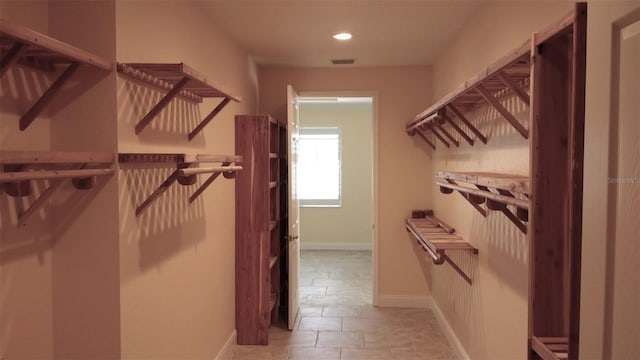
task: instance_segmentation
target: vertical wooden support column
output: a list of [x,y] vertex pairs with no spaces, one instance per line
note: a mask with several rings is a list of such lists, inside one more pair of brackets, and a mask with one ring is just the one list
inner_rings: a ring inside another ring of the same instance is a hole
[[573,27],[572,62],[572,89],[570,106],[569,149],[570,162],[569,222],[570,288],[569,331],[569,359],[579,359],[580,305],[582,238],[583,183],[584,161],[585,102],[586,74],[586,47],[587,25],[587,3],[578,3],[576,7],[576,19]]
[[236,250],[236,323],[238,344],[264,345],[268,344],[268,331],[270,315],[270,293],[271,286],[269,272],[269,244],[270,240],[269,219],[265,214],[269,214],[269,187],[264,185],[269,183],[269,171],[256,171],[268,167],[270,152],[267,139],[269,135],[269,122],[246,116],[237,116],[235,131],[236,154],[243,157],[243,171],[236,175]]
[[[531,212],[530,267],[529,338],[554,338],[569,337],[568,359],[578,359],[579,329],[581,242],[582,212],[582,183],[583,161],[586,11],[586,4],[580,2],[576,7],[576,19],[573,24],[560,30],[555,36],[546,37],[541,43],[534,36],[532,88],[531,127]],[[543,358],[530,345],[529,359],[539,359]]]

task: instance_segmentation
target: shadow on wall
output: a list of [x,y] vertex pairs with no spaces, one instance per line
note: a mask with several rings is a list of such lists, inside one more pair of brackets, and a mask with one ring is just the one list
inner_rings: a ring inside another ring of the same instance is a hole
[[408,241],[410,241],[412,245],[412,249],[415,255],[418,260],[418,264],[420,265],[423,276],[425,282],[430,283],[430,279],[431,269],[433,267],[432,263],[432,259],[430,255],[423,249],[421,245],[419,245],[414,236],[407,232],[407,237]]
[[[96,184],[89,190],[78,190],[72,186],[71,180],[65,180],[65,184],[52,195],[51,201],[44,205],[35,215],[30,218],[24,227],[19,227],[18,222],[19,215],[29,208],[38,197],[51,185],[51,181],[32,181],[33,192],[28,196],[22,197],[12,197],[5,193],[0,194],[0,266],[28,257],[37,256],[41,263],[43,259],[43,253],[52,249],[59,241],[64,241],[63,236],[67,230],[112,177],[112,176],[96,177]],[[55,215],[56,221],[51,220]]]
[[[171,175],[175,168],[165,164],[138,164],[134,167],[121,165],[121,183],[126,185],[120,187],[119,201],[121,214],[120,234],[125,247],[137,245],[139,256],[138,262],[141,270],[144,271],[165,261],[176,253],[193,247],[205,240],[205,215],[203,197],[197,197],[193,203],[189,203],[189,198],[203,182],[199,179],[195,185],[180,185],[177,181],[172,185],[140,214],[136,216],[136,209]],[[223,181],[221,176],[217,181]]]
[[[203,120],[198,103],[177,95],[137,136],[141,142],[151,142],[161,144],[174,144],[178,141],[186,141],[189,133]],[[136,125],[165,96],[166,91],[156,89],[137,80],[121,76],[118,88],[118,104],[125,104],[119,107],[118,120],[131,129],[132,134]],[[202,99],[207,105],[212,104],[210,108],[212,111],[220,100],[214,99]],[[194,138],[191,142],[200,145],[205,144],[202,136]]]
[[[2,78],[0,85],[3,90],[0,94],[0,103],[3,114],[14,114],[20,117],[28,111],[49,88],[53,84],[63,71],[63,67],[52,68],[45,71],[37,71],[24,66],[12,67]],[[43,108],[43,113],[53,116],[60,109],[65,107],[109,75],[107,71],[97,71],[80,67],[65,83],[63,87],[56,94],[65,94],[65,96],[54,96],[55,101]],[[0,138],[0,143],[5,140],[5,136],[10,136],[12,132],[4,132]],[[18,131],[18,123],[9,127]]]

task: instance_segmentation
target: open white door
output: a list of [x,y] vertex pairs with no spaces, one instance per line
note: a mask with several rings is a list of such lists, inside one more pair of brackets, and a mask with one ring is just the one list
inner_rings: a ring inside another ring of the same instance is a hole
[[288,170],[288,227],[289,245],[288,247],[289,279],[288,283],[289,287],[288,328],[293,329],[299,309],[299,303],[298,286],[300,250],[299,227],[299,200],[297,192],[296,175],[296,167],[299,130],[298,109],[298,96],[292,86],[288,84],[287,89],[287,106],[288,118],[287,125],[288,143],[287,148]]

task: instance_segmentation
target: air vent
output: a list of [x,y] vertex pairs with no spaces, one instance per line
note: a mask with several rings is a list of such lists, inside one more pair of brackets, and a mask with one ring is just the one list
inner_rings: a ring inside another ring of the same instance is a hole
[[348,65],[353,64],[355,63],[355,59],[332,59],[331,62],[335,65]]

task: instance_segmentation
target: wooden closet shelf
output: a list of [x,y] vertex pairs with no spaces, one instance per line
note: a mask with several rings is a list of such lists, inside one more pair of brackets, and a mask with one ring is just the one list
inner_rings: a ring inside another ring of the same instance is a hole
[[11,196],[18,197],[29,196],[32,192],[32,181],[39,180],[50,180],[45,190],[41,192],[35,200],[31,203],[30,207],[20,214],[18,218],[18,225],[23,226],[27,225],[27,220],[41,208],[55,191],[63,185],[66,179],[71,179],[75,188],[82,190],[90,189],[94,186],[96,177],[112,175],[115,171],[111,168],[114,158],[114,154],[110,153],[53,152],[35,151],[0,151],[0,164],[2,168],[0,174],[0,191],[4,191]]
[[69,65],[62,73],[29,109],[24,113],[19,122],[19,130],[25,130],[38,116],[71,77],[80,65],[87,65],[110,71],[113,67],[111,62],[81,49],[25,27],[13,24],[0,19],[0,54],[2,54],[0,69],[0,78],[16,63],[33,68],[39,71],[54,72],[57,65]]
[[33,151],[23,151],[5,150],[0,152],[0,164],[55,164],[100,163],[112,163],[115,157],[113,153],[85,152],[67,152]]
[[414,237],[420,246],[432,257],[434,264],[440,265],[447,261],[461,277],[470,284],[472,284],[471,277],[464,272],[446,253],[446,251],[454,251],[462,250],[469,251],[473,254],[477,254],[479,250],[454,233],[448,231],[452,228],[433,216],[431,211],[424,217],[415,217],[407,218],[405,222],[405,227]]
[[[478,211],[486,218],[488,210],[499,210],[524,233],[527,234],[527,228],[524,222],[528,222],[529,202],[529,181],[527,176],[481,172],[438,172],[435,177],[445,180],[435,182],[440,188],[441,193],[448,194],[456,191]],[[516,206],[515,214],[506,205]],[[486,203],[486,209],[480,205]],[[465,183],[465,186],[458,183]],[[495,189],[496,193],[490,189]]]
[[202,154],[192,153],[118,153],[118,161],[121,163],[174,163],[179,164],[184,163],[188,164],[199,163],[209,163],[242,162],[242,157],[237,155]]
[[475,185],[479,185],[529,195],[529,176],[486,172],[441,172],[443,171],[435,173],[437,178],[464,182]]
[[569,342],[567,337],[534,337],[531,338],[531,348],[544,360],[555,360],[568,359]]
[[[140,205],[136,208],[136,216],[139,216],[150,204],[156,200],[176,182],[182,185],[192,185],[196,183],[198,174],[211,174],[189,198],[190,203],[196,200],[213,181],[221,174],[228,179],[234,179],[237,172],[244,168],[238,165],[232,166],[231,163],[238,163],[242,162],[242,156],[232,155],[200,154],[174,153],[118,153],[118,161],[121,163],[168,163],[175,164],[176,168],[158,188]],[[205,167],[192,167],[196,164],[201,163],[221,163],[221,166]]]
[[189,133],[188,139],[192,140],[230,101],[240,102],[239,98],[234,96],[214,85],[201,74],[189,66],[183,63],[118,63],[117,68],[120,73],[146,83],[157,88],[168,91],[164,97],[138,122],[135,128],[136,134],[140,134],[147,125],[178,95],[195,102],[202,102],[202,98],[222,98],[221,102]]
[[[520,46],[465,82],[426,110],[415,116],[413,120],[406,125],[406,131],[411,137],[417,134],[424,135],[422,131],[430,130],[446,147],[450,147],[448,143],[440,133],[453,140],[449,133],[442,125],[449,123],[452,129],[461,135],[464,140],[473,145],[475,141],[453,120],[457,118],[463,124],[484,143],[488,142],[485,136],[464,116],[463,112],[479,106],[483,103],[487,103],[495,108],[524,138],[528,138],[528,130],[502,105],[496,97],[507,92],[511,92],[521,99],[528,106],[530,102],[530,97],[525,87],[529,84],[530,67],[531,40],[527,40]],[[435,145],[425,136],[420,136],[424,139],[435,149]]]
[[[79,63],[94,66],[108,71],[112,70],[113,66],[112,62],[84,50],[25,27],[9,23],[0,19],[0,46],[4,55],[2,60],[3,72],[4,74],[6,62],[14,63],[16,62],[37,63],[37,62],[54,65],[61,64]],[[12,55],[15,51],[16,47],[20,47],[17,55]]]

